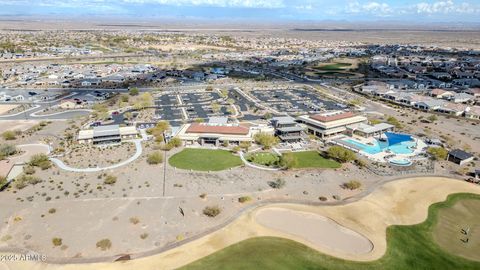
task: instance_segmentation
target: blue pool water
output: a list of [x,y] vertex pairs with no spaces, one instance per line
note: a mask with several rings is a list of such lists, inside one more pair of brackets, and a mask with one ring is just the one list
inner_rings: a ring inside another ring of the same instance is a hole
[[405,141],[395,144],[389,146],[387,142],[380,141],[376,140],[373,145],[369,145],[365,144],[353,139],[344,139],[343,141],[353,145],[357,147],[361,150],[369,154],[375,154],[389,150],[395,154],[410,154],[414,151],[409,147],[413,147],[417,144],[413,141]]

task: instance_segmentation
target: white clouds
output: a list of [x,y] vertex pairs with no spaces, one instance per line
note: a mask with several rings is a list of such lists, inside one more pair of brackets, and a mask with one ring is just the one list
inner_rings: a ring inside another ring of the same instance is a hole
[[374,14],[380,16],[387,16],[392,13],[392,8],[387,3],[371,2],[367,2],[362,4],[357,1],[353,2],[350,2],[347,6],[346,11],[349,13],[365,13]]
[[472,14],[476,13],[480,13],[480,8],[478,5],[474,5],[466,2],[458,3],[451,0],[445,1],[438,1],[433,3],[429,3],[423,2],[414,5],[416,12],[422,14],[455,14],[468,13]]
[[146,4],[144,3],[155,4],[171,5],[182,6],[204,6],[223,7],[258,8],[281,8],[285,7],[283,0],[120,0],[119,2],[129,3]]

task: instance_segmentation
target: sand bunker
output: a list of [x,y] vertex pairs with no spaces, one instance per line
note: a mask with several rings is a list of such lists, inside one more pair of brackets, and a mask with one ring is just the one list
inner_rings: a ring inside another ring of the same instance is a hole
[[333,220],[320,215],[307,212],[278,208],[266,208],[257,212],[255,218],[258,223],[264,226],[289,234],[299,237],[317,246],[339,252],[351,254],[364,254],[370,252],[373,247],[372,243],[364,236],[352,230],[340,225]]

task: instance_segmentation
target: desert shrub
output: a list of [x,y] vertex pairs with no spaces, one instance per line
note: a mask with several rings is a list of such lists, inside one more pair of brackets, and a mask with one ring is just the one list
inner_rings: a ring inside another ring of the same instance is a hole
[[39,167],[43,170],[44,170],[48,169],[52,167],[52,163],[48,160],[49,161],[43,161],[39,163],[38,167]]
[[34,185],[39,183],[43,181],[38,177],[37,177],[30,175],[22,174],[16,178],[15,181],[15,186],[17,189],[21,189],[25,188],[28,184]]
[[220,214],[221,213],[221,209],[217,206],[208,206],[203,209],[203,214],[209,217],[214,217]]
[[111,241],[108,239],[103,239],[101,240],[96,243],[96,247],[101,249],[103,251],[110,249],[112,245]]
[[23,172],[28,175],[33,175],[35,172],[35,168],[32,166],[28,165],[23,168]]
[[286,183],[284,179],[279,178],[274,181],[272,181],[268,182],[268,185],[273,188],[276,189],[280,189],[284,187]]
[[253,199],[249,196],[243,196],[238,198],[238,202],[243,203],[245,203],[250,201]]
[[2,135],[3,139],[8,140],[15,140],[17,135],[18,134],[14,131],[8,130],[2,133]]
[[162,153],[158,152],[154,152],[154,153],[149,154],[147,158],[147,163],[151,165],[159,164],[163,162],[163,158]]
[[0,156],[4,156],[5,157],[9,156],[14,155],[17,151],[16,147],[13,145],[7,144],[3,144],[1,145],[0,146]]
[[56,209],[54,208],[50,208],[48,212],[48,213],[52,214],[56,213]]
[[199,195],[200,198],[205,199],[207,195],[206,193],[203,193]]
[[52,239],[52,242],[54,246],[61,246],[62,244],[62,238],[61,238],[56,237]]
[[6,185],[8,181],[6,177],[4,176],[0,176],[0,188]]
[[355,158],[355,164],[360,168],[362,168],[366,166],[367,164],[365,160],[357,158],[356,160]]
[[39,167],[43,170],[50,168],[52,166],[50,161],[47,155],[45,154],[35,154],[30,158],[29,165]]
[[448,152],[445,148],[441,147],[430,147],[427,149],[427,153],[431,155],[434,160],[444,160],[447,158]]
[[319,199],[321,201],[327,201],[327,198],[323,196],[320,196]]
[[343,184],[343,187],[347,189],[353,190],[357,189],[361,187],[361,182],[360,182],[356,180],[352,180]]
[[141,239],[143,240],[147,238],[148,237],[148,233],[142,233],[140,236]]
[[347,149],[340,146],[331,146],[327,151],[327,153],[329,157],[338,161],[342,163],[345,163],[356,159],[356,157],[355,153],[350,150]]
[[131,223],[135,225],[139,223],[140,221],[141,220],[137,217],[131,217],[129,220]]
[[112,185],[116,183],[117,179],[117,177],[112,175],[107,175],[109,176],[106,176],[104,180],[104,184]]

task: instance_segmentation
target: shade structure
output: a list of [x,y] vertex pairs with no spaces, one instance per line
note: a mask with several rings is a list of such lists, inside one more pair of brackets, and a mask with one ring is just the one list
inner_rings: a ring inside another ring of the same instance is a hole
[[387,137],[387,141],[389,146],[401,143],[407,141],[412,141],[412,136],[407,134],[396,133],[390,132],[386,132],[383,134]]

